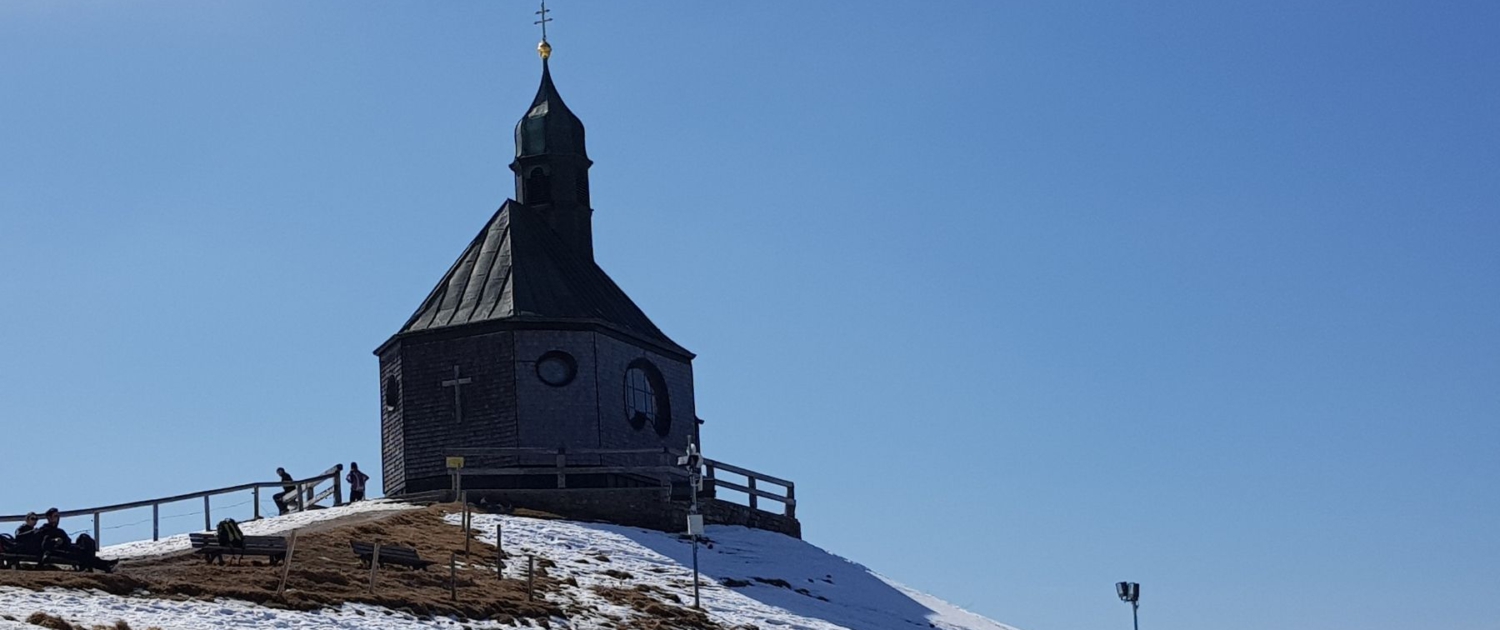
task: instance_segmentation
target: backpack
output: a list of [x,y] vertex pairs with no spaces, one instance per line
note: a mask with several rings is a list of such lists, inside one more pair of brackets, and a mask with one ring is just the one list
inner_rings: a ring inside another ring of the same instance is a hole
[[97,543],[88,533],[80,533],[74,544],[85,557],[93,557],[97,550]]
[[232,519],[225,519],[217,525],[216,532],[218,544],[223,547],[244,548],[244,536],[236,521]]

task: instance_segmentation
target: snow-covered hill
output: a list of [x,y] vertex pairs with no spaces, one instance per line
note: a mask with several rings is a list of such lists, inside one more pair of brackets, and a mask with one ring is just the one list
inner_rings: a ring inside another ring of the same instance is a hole
[[[1006,630],[1010,628],[899,584],[805,542],[773,533],[739,527],[708,527],[711,544],[700,547],[703,607],[712,622],[724,628],[820,630],[909,630],[928,627],[946,630]],[[692,605],[691,543],[671,534],[612,525],[476,514],[471,523],[480,541],[494,544],[498,524],[505,552],[512,556],[505,569],[506,578],[524,578],[526,554],[550,561],[547,572],[559,585],[548,597],[570,613],[547,623],[554,628],[616,628],[649,614],[611,594],[642,592],[671,604]],[[345,604],[337,608],[310,612],[289,611],[233,600],[209,601],[56,589],[36,591],[0,585],[0,630],[36,627],[19,622],[35,612],[47,612],[86,628],[123,620],[137,630],[152,627],[171,629],[289,628],[300,629],[366,628],[382,630],[462,626],[473,628],[532,627],[527,620],[507,624],[448,619],[425,619],[364,604]],[[246,534],[264,534],[317,526],[320,521],[378,518],[410,509],[398,503],[369,502],[246,524]],[[108,547],[100,554],[108,557],[139,558],[186,551],[186,536]],[[461,519],[454,513],[445,519],[456,527]]]

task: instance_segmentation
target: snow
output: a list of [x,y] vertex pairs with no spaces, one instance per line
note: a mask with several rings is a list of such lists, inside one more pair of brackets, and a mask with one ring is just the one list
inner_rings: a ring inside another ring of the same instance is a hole
[[[122,619],[133,628],[141,629],[155,627],[165,630],[246,630],[266,627],[299,630],[369,629],[374,630],[414,630],[432,628],[499,628],[494,624],[459,622],[449,619],[428,620],[367,605],[345,605],[337,609],[308,612],[281,610],[233,600],[205,601],[178,601],[145,597],[120,597],[97,591],[69,591],[52,589],[42,592],[0,586],[0,612],[23,620],[33,612],[41,611],[61,617],[77,625],[111,625]],[[37,630],[37,626],[16,623],[15,628]],[[10,626],[0,625],[0,630],[11,630]]]
[[[715,621],[727,627],[753,625],[764,630],[778,628],[805,630],[905,630],[934,627],[943,630],[1014,630],[904,586],[806,542],[776,533],[735,526],[708,526],[705,536],[713,543],[699,548],[699,565],[704,577],[699,591],[703,607]],[[564,595],[619,617],[631,612],[605,603],[590,587],[648,585],[679,597],[686,605],[692,602],[691,542],[673,534],[628,527],[492,515],[473,515],[472,524],[480,540],[494,544],[496,524],[501,527],[505,552],[514,556],[533,554],[553,560],[557,566],[548,572],[561,578],[574,577],[579,587],[564,590]],[[524,561],[512,561],[507,576],[524,576]],[[576,627],[597,627],[604,619],[574,620]],[[607,570],[623,571],[633,576],[628,581],[603,574]],[[732,580],[750,584],[731,588],[720,583]],[[459,524],[459,515],[449,515],[449,522]]]
[[[897,583],[808,543],[775,533],[741,527],[709,526],[699,554],[702,605],[713,620],[728,629],[750,625],[765,630],[1014,630]],[[494,544],[497,525],[503,531],[503,547],[510,556],[504,571],[507,578],[524,578],[527,554],[556,563],[547,571],[564,582],[549,598],[574,614],[571,619],[553,619],[551,626],[558,629],[591,629],[608,627],[641,613],[607,602],[593,587],[650,587],[677,598],[683,606],[692,605],[692,543],[674,534],[613,525],[478,514],[471,521],[479,539]],[[133,628],[236,630],[253,628],[402,630],[420,628],[501,628],[497,623],[423,619],[373,606],[351,604],[315,612],[286,611],[233,600],[206,601],[158,599],[145,595],[122,597],[96,591],[50,589],[42,592],[0,586],[0,630],[36,629],[28,624],[5,621],[4,616],[22,619],[40,610],[85,626],[125,621]],[[336,508],[289,515],[243,524],[246,534],[271,534],[348,516],[413,509],[410,505],[384,501],[369,501]],[[186,535],[107,547],[101,553],[110,557],[141,557],[189,550]],[[461,517],[450,514],[448,521],[457,526]],[[478,566],[461,570],[493,570]]]
[[[280,533],[335,519],[362,514],[416,509],[413,505],[384,500],[373,500],[347,504],[336,508],[311,510],[275,517],[240,523],[244,535],[268,535]],[[100,549],[99,556],[105,558],[135,558],[162,555],[186,551],[192,548],[187,533],[163,538],[157,541],[140,541],[106,546]]]

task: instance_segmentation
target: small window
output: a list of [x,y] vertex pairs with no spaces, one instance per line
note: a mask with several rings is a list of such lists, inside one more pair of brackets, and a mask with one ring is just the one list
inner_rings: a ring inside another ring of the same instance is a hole
[[538,358],[535,368],[538,378],[545,383],[554,387],[562,387],[572,382],[577,375],[577,362],[571,355],[565,352],[554,350],[545,353]]
[[527,176],[525,184],[525,204],[541,204],[550,203],[550,176],[540,167],[532,169]]
[[631,426],[638,430],[651,426],[659,436],[666,436],[671,430],[671,416],[665,381],[657,368],[648,361],[641,359],[630,364],[625,374],[625,404],[626,416]]
[[388,375],[384,382],[384,387],[383,396],[384,406],[387,411],[392,411],[398,408],[401,400],[400,381],[395,375]]

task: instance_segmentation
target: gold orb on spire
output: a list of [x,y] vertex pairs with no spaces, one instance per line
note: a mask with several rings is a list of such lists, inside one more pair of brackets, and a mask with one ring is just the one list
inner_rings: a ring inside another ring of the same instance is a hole
[[537,50],[542,60],[547,60],[550,56],[552,48],[546,40],[542,40],[537,46]]

